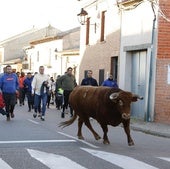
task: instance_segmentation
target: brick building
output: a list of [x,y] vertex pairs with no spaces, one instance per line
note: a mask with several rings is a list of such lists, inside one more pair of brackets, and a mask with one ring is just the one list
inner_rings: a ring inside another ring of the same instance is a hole
[[168,123],[170,124],[170,28],[170,1],[164,0],[160,0],[159,3],[159,8],[158,27],[158,43],[157,48],[158,46],[156,68],[157,66],[156,73],[156,82],[155,87],[156,85],[155,102],[155,120],[159,122],[163,122]]

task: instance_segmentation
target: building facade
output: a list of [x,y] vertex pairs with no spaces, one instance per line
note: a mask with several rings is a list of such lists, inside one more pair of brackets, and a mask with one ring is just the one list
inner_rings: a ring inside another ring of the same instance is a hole
[[73,67],[75,74],[78,80],[79,55],[79,51],[80,29],[79,27],[68,30],[63,32],[49,25],[48,27],[43,28],[39,30],[31,30],[16,36],[0,42],[1,47],[0,48],[1,73],[5,65],[10,64],[15,71],[31,72],[33,73],[39,71],[39,66],[43,65],[45,67],[46,73],[55,78],[59,75],[64,74],[69,66]]
[[169,47],[169,22],[170,14],[169,12],[170,2],[165,0],[99,0],[95,1],[81,0],[81,6],[86,12],[84,16],[86,16],[85,23],[81,25],[80,53],[81,57],[80,70],[80,79],[82,79],[85,75],[86,70],[92,69],[94,73],[94,77],[98,80],[100,85],[102,80],[106,78],[108,73],[112,73],[117,80],[120,88],[136,93],[144,97],[145,100],[132,104],[132,115],[133,117],[147,121],[155,121],[165,123],[170,123],[170,109],[169,105],[170,93],[169,87],[170,82]]
[[2,61],[1,64],[1,71],[3,66],[8,64],[13,65],[11,66],[17,70],[15,71],[21,71],[22,69],[22,64],[26,64],[22,62],[24,62],[27,60],[25,50],[25,48],[29,47],[30,49],[30,42],[34,40],[34,41],[39,39],[41,38],[45,38],[53,36],[55,36],[61,31],[49,25],[48,27],[43,28],[39,29],[33,28],[32,29],[15,36],[12,37],[0,42],[0,49]]
[[43,38],[33,41],[30,42],[30,48],[27,48],[26,51],[28,59],[27,61],[30,66],[28,70],[34,72],[38,72],[38,70],[40,65],[44,65],[45,67],[46,73],[55,78],[59,75],[63,75],[66,71],[68,67],[72,67],[74,70],[74,75],[75,73],[77,80],[78,78],[78,71],[77,73],[79,66],[79,45],[80,33],[80,29],[79,27],[67,31],[58,33],[57,36],[53,36],[45,38]]
[[119,50],[120,42],[120,20],[119,11],[116,4],[112,4],[112,1],[107,1],[101,0],[99,1],[81,1],[82,8],[88,12],[88,16],[87,16],[85,24],[81,25],[80,44],[80,55],[81,59],[80,68],[80,82],[86,75],[86,73],[89,69],[93,71],[93,75],[98,81],[100,85],[107,77],[109,73],[113,74],[115,79],[118,79],[118,59],[120,48]]
[[170,103],[169,105],[170,99],[170,28],[170,1],[164,0],[159,0],[158,9],[159,14],[157,18],[158,22],[158,30],[157,51],[156,68],[156,72],[155,91],[155,121],[162,122],[170,124]]

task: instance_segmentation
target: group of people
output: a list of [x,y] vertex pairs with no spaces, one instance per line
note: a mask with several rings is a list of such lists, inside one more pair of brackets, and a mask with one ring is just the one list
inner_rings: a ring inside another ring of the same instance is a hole
[[18,99],[19,101],[20,106],[24,105],[25,97],[26,95],[28,104],[28,110],[30,113],[31,109],[34,109],[34,113],[33,115],[34,119],[37,115],[37,111],[38,112],[43,122],[45,120],[45,116],[46,106],[48,107],[48,102],[46,102],[51,100],[49,98],[48,100],[48,95],[52,89],[50,88],[52,83],[52,80],[48,75],[44,74],[44,66],[40,66],[39,69],[39,73],[36,72],[33,76],[30,71],[29,73],[28,71],[26,77],[24,72],[18,73],[20,72],[14,73],[12,70],[12,66],[8,65],[4,68],[4,72],[0,75],[0,92],[3,97],[3,100],[5,104],[5,108],[7,119],[8,122],[12,118],[14,118],[14,109]]
[[[65,118],[65,111],[68,107],[70,110],[70,115],[73,116],[73,110],[69,104],[69,96],[72,91],[77,85],[75,76],[73,74],[73,70],[70,66],[67,70],[64,75],[57,77],[56,81],[51,77],[44,73],[44,66],[39,66],[39,74],[37,71],[33,76],[29,71],[25,77],[25,72],[21,72],[21,74],[12,72],[12,67],[8,64],[3,71],[5,72],[0,75],[0,94],[2,94],[5,104],[5,109],[8,122],[12,118],[14,118],[14,109],[17,102],[17,98],[19,98],[19,102],[20,106],[24,105],[25,96],[27,97],[28,107],[29,113],[33,108],[34,110],[33,116],[35,119],[38,115],[43,122],[45,119],[46,108],[49,108],[50,101],[52,98],[52,104],[54,104],[54,99],[55,97],[56,108],[61,109],[61,118]],[[81,85],[85,85],[98,86],[98,83],[96,79],[92,77],[92,70],[87,71],[87,77],[81,81]],[[114,80],[112,75],[101,84],[104,86],[114,87],[118,88],[117,82]]]
[[[61,115],[62,118],[66,117],[65,116],[65,110],[68,106],[69,105],[68,102],[69,96],[71,92],[77,84],[75,78],[72,74],[72,68],[68,68],[67,71],[67,73],[60,78],[59,78],[58,82],[60,87],[62,87],[64,91],[64,102],[63,109]],[[98,86],[98,83],[96,79],[92,77],[93,72],[91,71],[93,70],[88,70],[87,73],[87,77],[85,78],[81,81],[81,85],[87,85],[94,86]],[[108,78],[104,82],[103,80],[102,86],[106,86],[111,87],[118,88],[118,84],[117,84],[116,80],[113,79],[113,75],[110,74]],[[70,108],[70,113],[72,117],[73,115],[73,111],[71,107]]]

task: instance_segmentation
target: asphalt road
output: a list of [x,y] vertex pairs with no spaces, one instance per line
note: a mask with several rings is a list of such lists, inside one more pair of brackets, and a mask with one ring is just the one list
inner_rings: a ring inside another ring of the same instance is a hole
[[[135,143],[135,146],[129,147],[127,143],[126,136],[121,126],[115,127],[116,128],[109,126],[108,136],[110,140],[111,145],[104,145],[101,140],[96,141],[88,129],[83,125],[83,134],[86,140],[78,140],[76,136],[77,132],[77,122],[68,127],[62,129],[57,126],[62,121],[69,119],[70,114],[66,114],[65,120],[60,118],[60,111],[56,110],[54,106],[47,110],[45,121],[42,121],[38,118],[34,119],[32,115],[34,112],[27,112],[27,105],[21,107],[17,104],[15,111],[15,118],[8,122],[4,116],[0,116],[0,169],[49,169],[47,168],[56,169],[105,169],[118,169],[122,168],[127,169],[169,169],[170,163],[170,139],[150,135],[132,130],[131,133]],[[91,120],[92,125],[102,138],[103,133],[99,125],[95,120]]]

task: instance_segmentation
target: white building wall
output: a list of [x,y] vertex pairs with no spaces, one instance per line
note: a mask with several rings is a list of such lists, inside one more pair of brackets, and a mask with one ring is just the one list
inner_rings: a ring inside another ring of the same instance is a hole
[[[82,3],[82,8],[84,8],[88,13],[88,17],[90,17],[90,23],[92,24],[96,23],[97,24],[96,31],[95,33],[94,25],[90,25],[89,45],[85,45],[86,39],[86,25],[82,25],[81,27],[80,42],[80,55],[81,59],[80,66],[80,82],[84,76],[84,71],[89,69],[93,70],[93,75],[98,81],[99,79],[99,69],[104,69],[105,75],[104,79],[106,79],[108,74],[109,72],[110,74],[111,57],[115,56],[119,56],[119,47],[120,43],[119,39],[120,33],[120,14],[118,9],[116,0],[99,0],[94,2],[96,3],[93,3],[89,1],[85,1],[83,0]],[[102,11],[106,11],[105,14],[105,32],[104,30],[105,40],[101,42],[100,43],[101,25],[101,15]]]
[[56,50],[56,47],[58,51],[62,51],[62,40],[57,40],[49,42],[39,44],[34,46],[34,48],[29,50],[27,54],[28,54],[28,59],[31,65],[31,69],[30,71],[34,73],[35,72],[39,72],[39,66],[41,66],[41,65],[45,67],[45,73],[51,75],[49,76],[53,76],[56,78],[57,75],[61,75],[62,71],[63,72],[61,63],[61,56],[59,55],[56,56],[55,48]]
[[154,15],[151,6],[150,2],[146,1],[144,1],[144,2],[134,9],[125,11],[126,10],[121,10],[121,37],[120,56],[120,68],[119,66],[120,73],[119,84],[120,88],[124,89],[129,90],[130,85],[127,85],[127,81],[126,72],[130,72],[131,66],[129,66],[129,60],[127,60],[128,56],[127,52],[125,51],[125,47],[129,47],[133,48],[134,46],[146,44],[151,44],[152,38],[152,30]]

